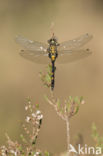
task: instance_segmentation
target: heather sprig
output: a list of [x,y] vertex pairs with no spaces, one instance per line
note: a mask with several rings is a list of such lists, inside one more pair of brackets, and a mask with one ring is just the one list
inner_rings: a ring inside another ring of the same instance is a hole
[[6,133],[7,142],[7,146],[4,146],[4,145],[0,147],[0,156],[50,156],[50,153],[46,151],[42,152],[41,150],[36,147],[36,143],[39,133],[40,129],[42,124],[43,116],[42,112],[39,110],[39,106],[38,104],[34,105],[31,102],[29,98],[28,101],[26,105],[25,106],[25,110],[27,113],[25,119],[25,124],[23,124],[23,128],[25,132],[25,133],[20,135],[21,141],[22,139],[22,144],[21,144],[16,141],[12,141],[8,135]]

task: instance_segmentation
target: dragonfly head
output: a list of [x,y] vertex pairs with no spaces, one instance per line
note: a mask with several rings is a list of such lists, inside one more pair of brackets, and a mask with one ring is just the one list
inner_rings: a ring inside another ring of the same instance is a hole
[[53,45],[57,46],[58,44],[56,37],[54,35],[53,33],[53,35],[48,41],[49,45]]

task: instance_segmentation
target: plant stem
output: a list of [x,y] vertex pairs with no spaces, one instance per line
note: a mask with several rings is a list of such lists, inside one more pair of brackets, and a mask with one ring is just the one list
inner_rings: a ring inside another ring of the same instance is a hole
[[70,131],[69,118],[67,116],[66,122],[67,134],[67,156],[70,156],[70,151],[69,153],[70,145]]

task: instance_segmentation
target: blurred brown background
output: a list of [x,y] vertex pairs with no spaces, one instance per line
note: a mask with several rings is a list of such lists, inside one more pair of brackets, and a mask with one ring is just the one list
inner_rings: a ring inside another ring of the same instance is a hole
[[6,139],[5,138],[4,133],[7,132],[11,138],[19,140],[19,136],[22,132],[22,128],[20,122],[24,120],[24,106],[26,102],[26,97],[31,97],[33,103],[39,103],[44,115],[43,125],[42,126],[38,141],[38,146],[42,149],[46,149],[53,152],[60,152],[66,150],[66,134],[65,125],[63,121],[57,116],[55,111],[46,103],[43,97],[44,93],[48,93],[48,89],[44,88],[39,78],[38,73],[43,70],[44,71],[46,66],[33,63],[26,60],[19,56],[20,47],[15,43],[14,39],[16,35],[20,34],[30,39],[46,42],[51,37],[50,26],[51,22],[55,23],[54,31],[57,37],[59,42],[66,40],[72,39],[82,34],[87,33],[93,34],[94,37],[90,43],[86,47],[92,49],[93,54],[87,58],[74,63],[66,64],[61,65],[57,64],[56,77],[55,95],[63,100],[70,95],[83,95],[86,102],[86,104],[81,106],[80,111],[77,116],[73,117],[71,121],[71,136],[72,142],[75,135],[79,132],[83,134],[86,144],[93,144],[91,137],[91,125],[94,120],[101,131],[103,127],[102,123],[103,121],[102,117],[103,109],[103,42],[103,1],[101,0],[30,0],[0,0],[0,144],[4,144]]

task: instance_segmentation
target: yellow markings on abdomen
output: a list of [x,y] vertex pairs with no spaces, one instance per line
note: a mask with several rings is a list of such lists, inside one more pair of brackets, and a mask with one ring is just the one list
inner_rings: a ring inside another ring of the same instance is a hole
[[54,80],[54,73],[52,71],[52,75],[51,80]]
[[55,59],[55,56],[53,55],[52,54],[51,58],[54,62]]

